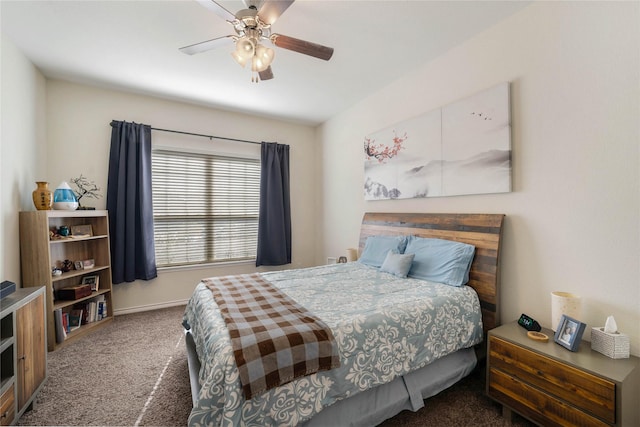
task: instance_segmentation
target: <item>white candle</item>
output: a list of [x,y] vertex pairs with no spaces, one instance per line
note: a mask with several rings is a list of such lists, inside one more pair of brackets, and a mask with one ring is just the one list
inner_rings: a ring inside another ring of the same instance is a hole
[[580,320],[581,314],[581,297],[572,293],[557,291],[551,292],[552,304],[552,308],[551,327],[554,332],[556,330],[563,314],[576,320]]

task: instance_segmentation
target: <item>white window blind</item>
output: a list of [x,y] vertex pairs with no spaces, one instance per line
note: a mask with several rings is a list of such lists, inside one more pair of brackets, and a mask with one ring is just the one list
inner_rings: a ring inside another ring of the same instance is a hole
[[156,263],[159,267],[197,264],[239,260],[256,259],[259,208],[260,160],[162,150],[154,150],[152,154],[152,177]]

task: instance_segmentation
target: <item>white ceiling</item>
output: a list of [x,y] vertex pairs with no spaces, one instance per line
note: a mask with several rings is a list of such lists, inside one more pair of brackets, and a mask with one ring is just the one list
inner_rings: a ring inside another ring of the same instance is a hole
[[[24,1],[0,0],[1,30],[47,77],[127,91],[309,124],[321,123],[402,76],[408,71],[431,60],[524,7],[528,1],[340,1],[297,0],[271,28],[275,32],[332,47],[336,50],[332,59],[328,62],[275,47],[276,54],[272,67],[275,76],[273,80],[252,84],[250,71],[241,68],[230,56],[233,45],[191,56],[179,52],[178,48],[233,33],[231,26],[211,11],[193,0],[152,1]],[[240,0],[227,0],[218,2],[233,13],[246,7]]]

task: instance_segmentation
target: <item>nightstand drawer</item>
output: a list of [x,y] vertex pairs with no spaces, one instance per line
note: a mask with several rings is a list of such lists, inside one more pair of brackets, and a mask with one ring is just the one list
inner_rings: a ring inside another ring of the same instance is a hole
[[610,425],[590,415],[522,381],[499,370],[490,369],[489,376],[489,395],[505,403],[517,412],[522,414],[545,426],[559,426],[606,427]]
[[[560,412],[569,414],[568,405],[561,403],[566,402],[574,406],[579,410],[599,418],[608,423],[615,424],[616,393],[615,384],[602,378],[588,373],[498,338],[491,336],[489,346],[489,365],[494,379],[502,378],[502,388],[512,384],[511,392],[523,394],[525,386],[528,394],[533,393],[537,390],[544,390],[539,399],[557,401],[562,407]],[[503,377],[513,377],[514,381],[507,382]],[[575,425],[598,425],[579,422]],[[497,371],[501,371],[505,374],[498,375]]]
[[7,426],[12,424],[14,420],[15,412],[14,387],[13,383],[0,397],[0,426]]

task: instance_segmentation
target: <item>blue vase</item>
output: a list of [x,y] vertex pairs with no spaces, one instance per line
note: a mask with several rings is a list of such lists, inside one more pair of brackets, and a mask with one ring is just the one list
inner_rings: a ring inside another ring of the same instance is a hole
[[53,205],[53,209],[58,210],[76,210],[79,204],[73,191],[70,187],[67,182],[63,182],[54,190]]

